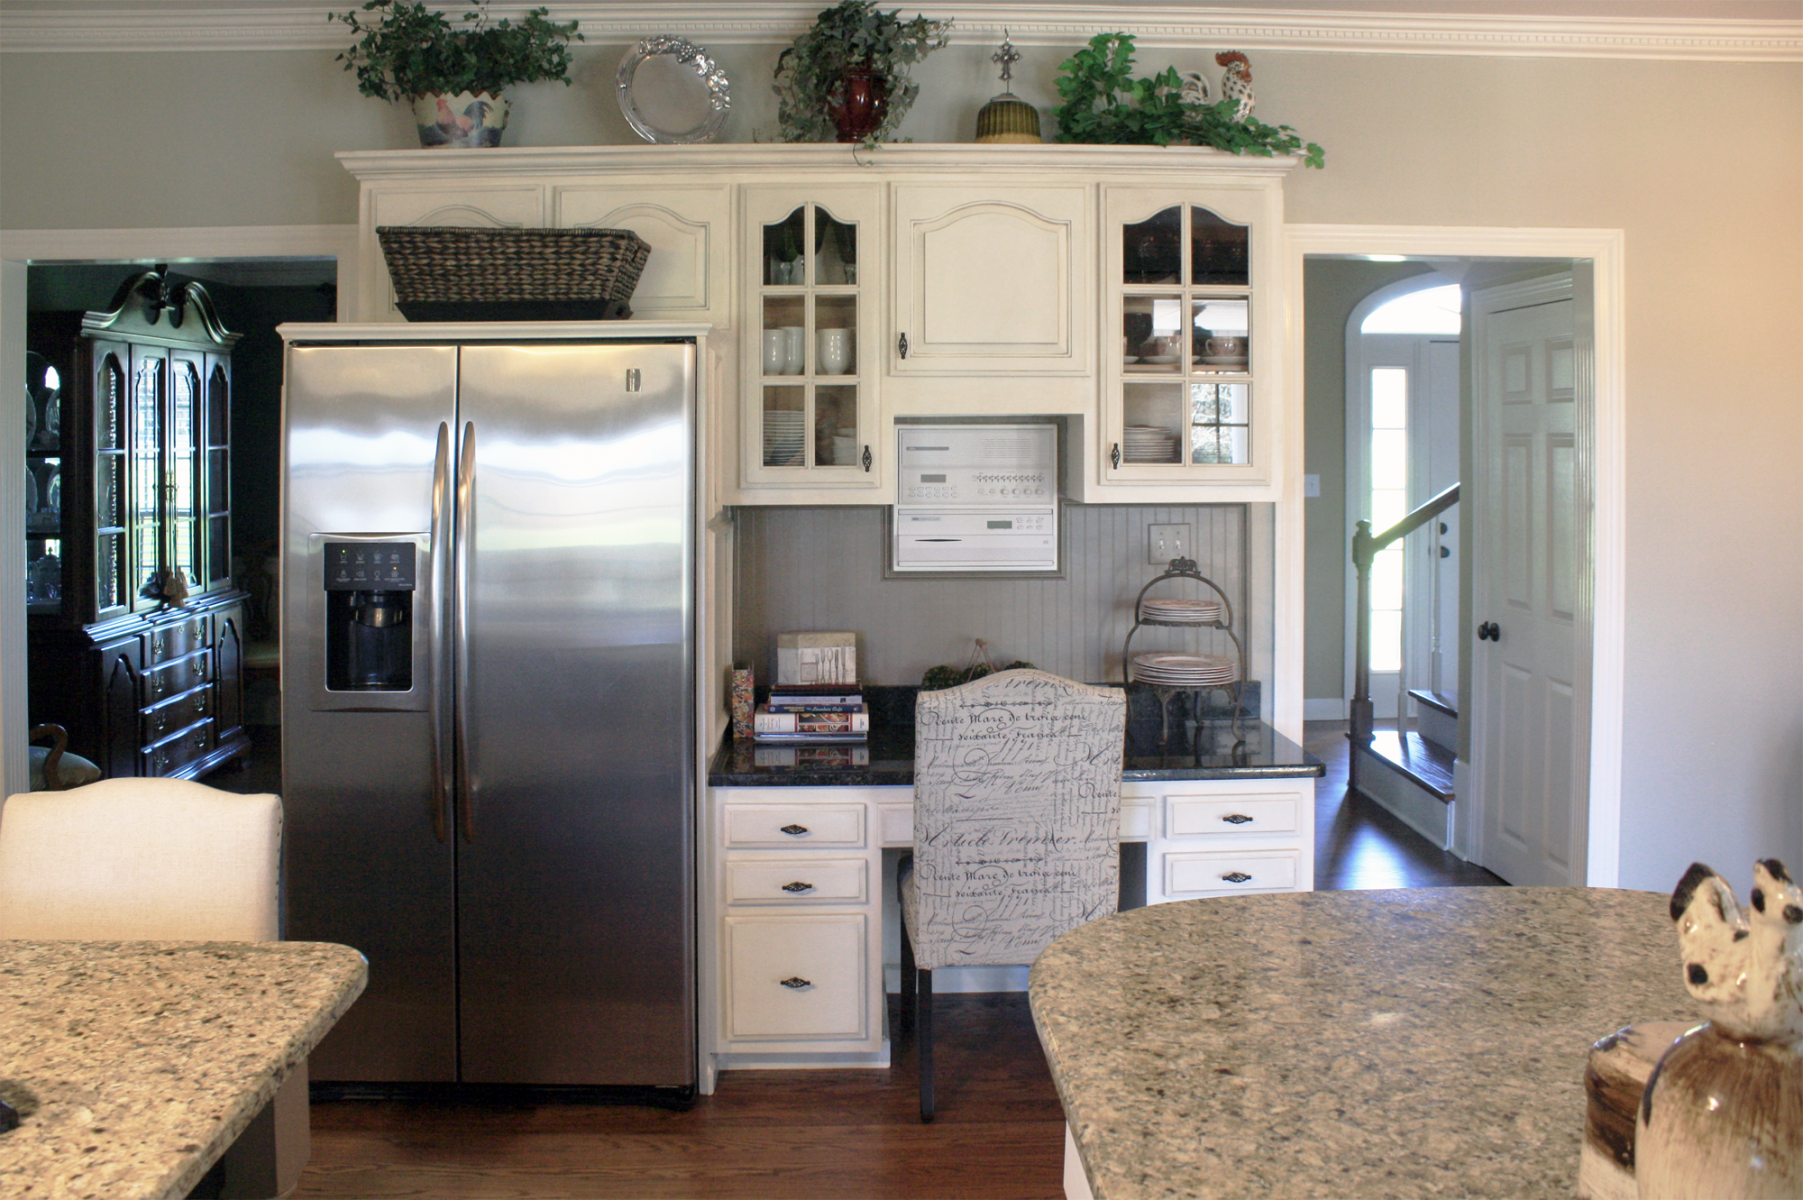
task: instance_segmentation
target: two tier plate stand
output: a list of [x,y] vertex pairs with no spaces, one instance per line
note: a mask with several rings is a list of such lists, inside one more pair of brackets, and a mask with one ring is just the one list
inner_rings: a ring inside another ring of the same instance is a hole
[[[1134,683],[1131,645],[1135,635],[1142,626],[1205,628],[1222,630],[1234,644],[1238,660],[1236,676],[1229,683],[1194,686],[1178,686],[1148,683],[1162,708],[1161,742],[1169,743],[1169,703],[1179,693],[1190,693],[1198,731],[1202,724],[1202,693],[1217,690],[1227,690],[1232,700],[1232,727],[1236,738],[1241,738],[1241,683],[1246,677],[1247,668],[1244,646],[1233,630],[1233,607],[1225,592],[1211,580],[1201,575],[1194,559],[1179,558],[1171,560],[1168,569],[1148,582],[1141,590],[1135,602],[1135,622],[1127,635],[1123,649],[1123,677],[1126,684]],[[1190,579],[1205,585],[1220,598],[1222,615],[1213,621],[1145,617],[1146,594],[1161,583],[1172,579]]]

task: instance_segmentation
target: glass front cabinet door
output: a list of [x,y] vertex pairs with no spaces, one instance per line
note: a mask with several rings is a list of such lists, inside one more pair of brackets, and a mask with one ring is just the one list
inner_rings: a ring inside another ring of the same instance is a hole
[[1278,225],[1263,210],[1272,197],[1255,190],[1218,195],[1124,187],[1107,190],[1105,238],[1104,427],[1100,442],[1102,482],[1125,485],[1262,485],[1271,483],[1276,447],[1274,368],[1277,362],[1273,232]]
[[887,470],[878,423],[875,303],[880,193],[876,188],[821,188],[803,198],[792,189],[746,189],[746,336],[742,339],[741,480],[744,488],[866,492],[880,487]]

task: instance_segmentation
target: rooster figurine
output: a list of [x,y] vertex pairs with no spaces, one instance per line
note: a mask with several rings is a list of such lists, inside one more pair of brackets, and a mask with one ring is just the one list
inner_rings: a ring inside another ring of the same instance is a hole
[[1635,1173],[1639,1196],[1653,1200],[1731,1196],[1764,1200],[1803,1195],[1803,892],[1777,859],[1756,862],[1750,909],[1741,910],[1729,885],[1704,864],[1692,864],[1671,897],[1670,914],[1677,924],[1686,988],[1712,1019],[1673,1042],[1648,1078],[1640,1102],[1634,1148]]
[[1216,54],[1216,63],[1225,68],[1221,84],[1222,98],[1236,102],[1233,120],[1244,123],[1250,115],[1255,102],[1249,61],[1243,53],[1236,51],[1229,51]]

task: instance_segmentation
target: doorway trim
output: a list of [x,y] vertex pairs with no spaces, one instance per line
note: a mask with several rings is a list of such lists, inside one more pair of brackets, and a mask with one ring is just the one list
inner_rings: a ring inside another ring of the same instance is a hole
[[[355,262],[357,230],[355,225],[0,230],[0,379],[18,379],[25,371],[27,268],[31,263],[154,260],[172,262],[236,258],[332,257],[342,264]],[[0,776],[1,796],[24,792],[28,787],[28,708],[27,623],[23,604],[0,605]],[[23,596],[25,563],[22,484],[9,473],[0,483],[0,508],[7,516],[0,524],[0,595]],[[0,462],[23,461],[24,416],[17,389],[0,388]],[[356,272],[339,272],[338,318],[356,310]]]
[[[1307,255],[1403,255],[1413,258],[1586,258],[1592,263],[1595,342],[1593,586],[1589,760],[1588,838],[1584,883],[1589,886],[1615,887],[1619,881],[1625,624],[1625,233],[1618,229],[1573,229],[1291,224],[1283,232],[1288,362],[1304,361],[1304,262]],[[1278,573],[1300,580],[1303,569],[1303,502],[1300,460],[1282,482]],[[1285,378],[1283,403],[1299,428],[1305,398],[1300,371]],[[1303,613],[1278,614],[1277,629],[1289,631],[1290,650],[1300,662]]]

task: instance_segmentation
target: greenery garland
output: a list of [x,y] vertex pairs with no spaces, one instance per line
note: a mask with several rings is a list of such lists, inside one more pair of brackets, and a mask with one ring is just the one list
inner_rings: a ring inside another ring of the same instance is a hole
[[1183,80],[1173,66],[1150,78],[1132,78],[1134,43],[1131,34],[1105,33],[1093,37],[1087,46],[1062,63],[1056,85],[1062,104],[1053,111],[1061,142],[1078,143],[1170,145],[1183,142],[1209,146],[1232,153],[1265,156],[1302,153],[1304,166],[1322,168],[1325,154],[1319,144],[1305,143],[1290,125],[1270,126],[1249,116],[1243,121],[1233,118],[1237,105],[1232,99],[1210,104],[1185,100],[1182,95]]

